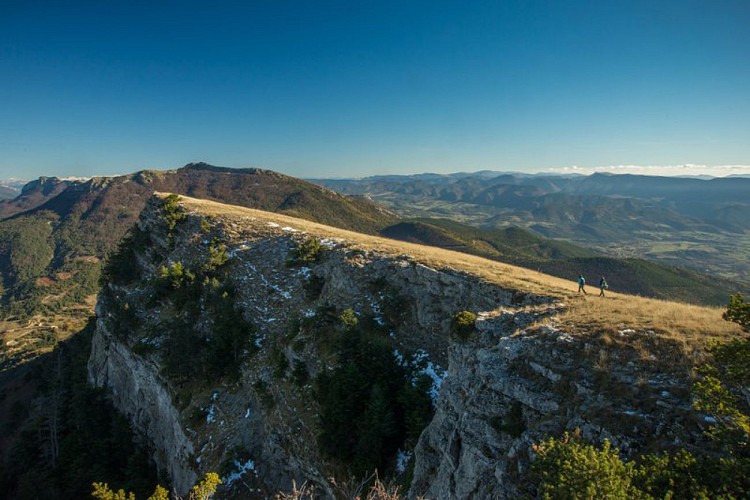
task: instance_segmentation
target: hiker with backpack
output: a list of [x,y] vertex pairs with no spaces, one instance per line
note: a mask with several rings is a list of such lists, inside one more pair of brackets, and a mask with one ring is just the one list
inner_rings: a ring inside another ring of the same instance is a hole
[[604,291],[606,289],[608,289],[608,285],[606,281],[604,276],[601,276],[599,284],[600,292],[599,296],[601,297],[605,296]]
[[583,292],[585,296],[587,293],[585,289],[585,279],[583,275],[579,273],[578,282],[578,291],[577,293]]

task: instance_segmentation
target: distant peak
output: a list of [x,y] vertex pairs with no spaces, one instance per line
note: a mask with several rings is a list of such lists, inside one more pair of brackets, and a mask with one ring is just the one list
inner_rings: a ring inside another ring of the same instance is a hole
[[276,174],[273,171],[255,168],[236,168],[215,166],[204,162],[191,162],[184,166],[181,170],[205,171],[226,173],[243,174]]
[[47,188],[54,186],[60,183],[69,183],[69,181],[64,181],[57,177],[52,177],[40,176],[39,178],[31,181],[24,185],[22,189],[22,193],[27,193],[33,190]]

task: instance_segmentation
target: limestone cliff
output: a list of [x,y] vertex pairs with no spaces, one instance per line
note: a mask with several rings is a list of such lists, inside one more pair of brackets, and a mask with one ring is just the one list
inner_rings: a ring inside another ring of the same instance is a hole
[[[233,498],[263,498],[307,481],[324,497],[335,496],[327,478],[343,473],[342,465],[318,446],[321,405],[314,381],[333,370],[341,360],[334,355],[327,334],[341,328],[336,319],[346,309],[390,346],[391,354],[410,380],[428,376],[435,413],[417,441],[403,437],[398,452],[389,458],[388,473],[406,482],[411,495],[432,498],[510,498],[526,492],[519,480],[531,459],[531,443],[576,427],[593,439],[609,438],[626,453],[637,453],[655,442],[678,443],[698,439],[700,426],[686,399],[686,373],[668,370],[633,351],[611,352],[593,332],[581,332],[555,318],[565,306],[558,294],[530,293],[522,286],[502,286],[487,278],[500,267],[477,259],[476,267],[452,263],[451,252],[437,252],[339,230],[279,215],[184,198],[173,211],[165,210],[164,197],[153,197],[142,214],[133,238],[120,250],[121,266],[99,295],[97,328],[89,364],[90,382],[108,389],[117,407],[128,416],[153,453],[153,458],[182,495],[204,471],[219,471],[226,483],[220,493]],[[462,310],[478,312],[477,332],[466,340],[452,334],[452,316]],[[654,332],[621,329],[620,336],[649,339]],[[312,256],[302,252],[309,241],[321,243]],[[221,329],[236,329],[239,336],[226,339]],[[214,354],[228,353],[224,367]]]

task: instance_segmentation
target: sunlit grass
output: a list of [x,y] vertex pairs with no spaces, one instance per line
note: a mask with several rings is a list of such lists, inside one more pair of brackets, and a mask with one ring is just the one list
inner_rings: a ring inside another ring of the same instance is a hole
[[436,269],[450,268],[472,274],[508,290],[547,296],[565,304],[567,310],[558,319],[563,323],[571,323],[578,327],[610,334],[629,328],[636,330],[651,330],[656,335],[684,343],[688,351],[710,339],[728,339],[743,335],[739,327],[722,319],[722,309],[647,298],[606,291],[606,297],[598,297],[599,290],[591,285],[587,296],[576,294],[577,284],[573,279],[566,280],[523,268],[463,253],[353,232],[283,215],[185,197],[180,197],[186,209],[217,217],[241,218],[261,230],[269,230],[268,222],[291,227],[319,238],[342,239],[349,248],[381,253],[388,256],[408,256],[411,260]]

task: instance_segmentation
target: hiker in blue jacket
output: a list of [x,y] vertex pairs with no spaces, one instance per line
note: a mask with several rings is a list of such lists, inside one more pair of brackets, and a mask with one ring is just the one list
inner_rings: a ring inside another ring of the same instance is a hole
[[577,293],[583,292],[585,296],[587,293],[585,289],[585,279],[583,275],[579,273],[578,282],[578,291]]

